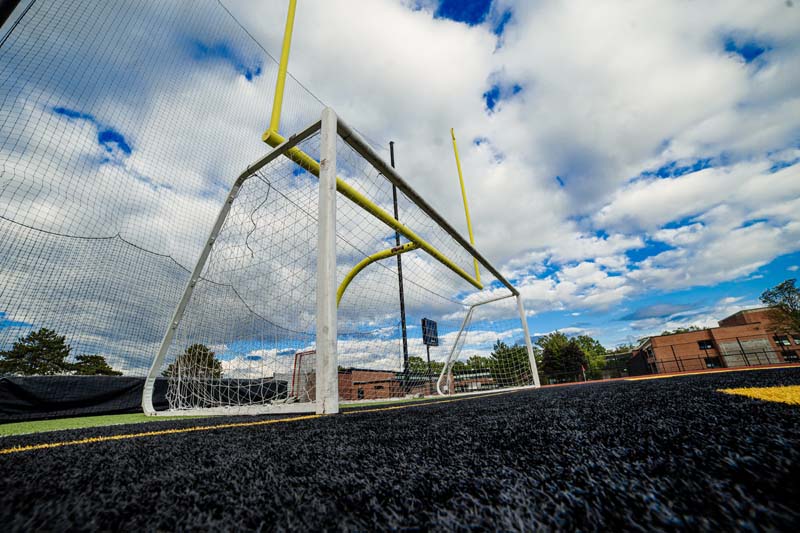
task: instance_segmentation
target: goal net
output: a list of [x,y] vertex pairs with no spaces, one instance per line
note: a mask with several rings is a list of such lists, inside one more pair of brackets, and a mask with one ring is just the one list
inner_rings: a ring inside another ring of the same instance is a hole
[[[515,289],[352,130],[328,111],[329,140],[324,140],[325,119],[290,138],[240,176],[220,212],[154,361],[147,383],[160,376],[167,378],[170,409],[228,413],[336,411],[340,402],[487,391],[535,384],[537,380],[528,331]],[[327,163],[329,191],[319,161]],[[153,410],[145,396],[145,411]],[[482,265],[476,273],[474,258]]]
[[[138,389],[146,379],[145,404],[148,408],[232,412],[315,411],[340,402],[492,389],[523,381],[495,377],[527,374],[504,361],[504,347],[526,347],[512,287],[480,256],[480,282],[474,269],[474,250],[421,199],[432,196],[423,176],[412,176],[420,194],[406,185],[348,128],[341,130],[328,157],[323,154],[320,125],[302,130],[319,119],[323,104],[290,75],[285,80],[280,130],[299,134],[265,156],[263,110],[271,109],[279,63],[216,0],[168,1],[39,0],[21,3],[4,26],[0,46],[0,375],[21,382],[32,379],[60,415],[74,415],[71,397]],[[335,204],[335,224],[321,224],[319,161],[336,159],[335,174],[341,182]],[[325,264],[333,266],[324,299],[318,295],[321,228],[335,228]],[[321,350],[319,301],[334,303],[325,320],[332,342]],[[436,341],[422,338],[422,318],[437,324]],[[283,9],[274,11],[263,24],[284,28]],[[23,356],[33,344],[46,356],[31,365]],[[465,320],[473,304],[505,295],[511,297],[482,307]],[[114,408],[130,410],[129,393]],[[397,215],[394,210],[393,182],[397,189]],[[448,360],[447,382],[439,383]],[[347,282],[336,307],[338,288]],[[246,162],[257,162],[240,176]]]

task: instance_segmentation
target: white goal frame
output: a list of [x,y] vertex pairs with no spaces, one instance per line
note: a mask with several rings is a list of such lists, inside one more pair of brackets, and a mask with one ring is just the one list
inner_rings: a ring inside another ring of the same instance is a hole
[[[363,140],[359,134],[340,119],[330,107],[322,111],[321,119],[277,146],[266,155],[249,166],[235,181],[220,211],[197,261],[151,365],[145,382],[142,399],[142,408],[146,415],[243,415],[289,413],[304,413],[333,414],[339,411],[337,339],[336,222],[337,182],[336,171],[337,141],[340,139],[367,161],[391,183],[435,222],[512,293],[470,306],[458,335],[460,340],[476,307],[513,296],[516,299],[535,388],[540,384],[523,304],[518,290],[501,274],[431,206],[417,193]],[[315,400],[308,402],[275,402],[265,405],[218,407],[156,411],[153,404],[155,384],[172,342],[220,231],[244,182],[269,163],[283,156],[290,157],[288,152],[317,132],[321,134],[319,172],[316,301],[316,383]],[[456,354],[457,341],[449,355],[436,386],[441,395],[441,383]]]
[[467,329],[471,321],[476,308],[484,305],[493,303],[514,297],[516,300],[522,326],[526,349],[533,376],[534,383],[533,387],[540,387],[540,380],[538,375],[537,366],[533,350],[524,308],[520,294],[512,293],[473,304],[469,308],[463,320],[455,340],[447,358],[437,381],[437,391],[439,395],[453,395],[453,392],[446,392],[442,389],[449,377],[452,367],[457,360],[457,356],[460,350],[459,346],[462,340],[467,334]]

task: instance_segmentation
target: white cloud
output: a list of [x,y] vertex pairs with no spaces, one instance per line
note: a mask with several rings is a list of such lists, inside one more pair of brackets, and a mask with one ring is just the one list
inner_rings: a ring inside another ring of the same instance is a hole
[[[452,126],[458,136],[478,248],[517,283],[529,314],[558,309],[608,309],[640,293],[712,284],[748,276],[778,256],[800,250],[800,165],[786,166],[799,157],[796,142],[800,121],[800,11],[779,2],[666,3],[662,2],[499,2],[514,13],[500,46],[488,23],[472,27],[433,17],[433,1],[414,11],[406,1],[374,0],[359,5],[358,17],[345,1],[300,2],[289,70],[350,123],[381,143],[395,139],[399,172],[457,227],[466,232],[449,135]],[[259,141],[271,104],[275,65],[211,2],[193,4],[196,16],[177,32],[160,11],[139,10],[131,19],[104,21],[117,39],[115,50],[92,47],[90,38],[59,46],[57,36],[41,36],[51,62],[38,64],[43,84],[7,103],[30,120],[4,122],[2,155],[7,177],[0,179],[0,212],[47,230],[122,236],[132,243],[173,257],[184,266],[192,264],[229,186],[242,168],[268,149]],[[453,317],[462,310],[454,301],[468,293],[464,284],[419,251],[403,257],[409,276],[441,295],[408,286],[410,310]],[[395,291],[390,271],[378,271],[359,280],[346,297],[341,319],[378,328],[389,327]],[[279,52],[286,4],[239,0],[226,3],[274,56]],[[86,112],[123,133],[133,147],[132,154],[98,170],[86,162],[102,154],[91,122],[53,117],[45,103]],[[230,61],[192,61],[189,45],[196,36],[209,46],[225,42],[246,62],[260,59],[264,73],[248,81]],[[318,118],[321,104],[290,79],[281,129],[288,134]],[[308,300],[307,265],[298,259],[292,269],[268,265],[278,279],[291,280],[297,323],[308,324],[313,311]],[[360,218],[341,221],[340,234],[368,252],[383,244],[385,227]],[[768,44],[763,60],[749,64],[723,49],[728,34]],[[487,113],[482,95],[494,83],[517,84],[523,89]],[[89,78],[75,86],[59,82],[84,59],[110,78]],[[672,162],[688,166],[706,159],[712,167],[664,179],[651,172]],[[286,311],[277,299],[258,304],[259,311],[279,317]],[[302,234],[282,242],[282,252],[297,251]],[[491,288],[465,299],[469,303],[503,291]],[[10,270],[0,274],[18,285],[25,274]],[[654,242],[670,248],[640,260]],[[138,69],[119,69],[118,57],[128,58]],[[340,265],[342,272],[356,254],[348,249]],[[356,175],[348,177],[361,188],[371,186]],[[165,281],[152,273],[149,290]],[[170,287],[183,285],[177,274]]]
[[696,309],[680,312],[668,317],[655,317],[632,321],[629,326],[636,332],[636,338],[657,335],[664,331],[693,326],[704,328],[714,328],[719,326],[719,321],[741,310],[760,306],[757,301],[747,300],[741,297],[725,297],[707,306],[700,306]]

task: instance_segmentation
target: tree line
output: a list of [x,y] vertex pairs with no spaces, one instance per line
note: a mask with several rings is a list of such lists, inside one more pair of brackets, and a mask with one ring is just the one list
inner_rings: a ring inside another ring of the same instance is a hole
[[[598,340],[586,335],[570,337],[563,333],[557,331],[538,338],[533,349],[540,377],[550,381],[572,381],[600,378],[605,367],[607,350]],[[529,384],[532,380],[529,357],[525,346],[517,343],[511,345],[497,339],[489,356],[472,355],[457,361],[452,365],[452,373],[456,376],[479,372],[488,372],[498,386],[515,386]],[[411,356],[409,360],[409,372],[423,374],[428,374],[428,364],[420,357]],[[430,373],[439,375],[444,367],[444,362],[431,362]]]
[[[65,342],[67,338],[47,328],[40,328],[17,340],[8,351],[0,351],[0,375],[40,376],[45,375],[92,375],[119,376],[123,374],[110,366],[104,356],[95,354],[82,354],[77,356],[74,361],[70,361],[71,346]],[[193,344],[161,373],[164,377],[170,377],[179,373],[189,373],[195,377],[218,378],[222,377],[222,363],[205,344]]]
[[[25,375],[98,375],[117,376],[123,374],[109,366],[104,356],[97,354],[81,354],[70,361],[71,349],[64,337],[47,328],[42,328],[16,340],[10,350],[0,352],[0,374]],[[541,377],[551,381],[571,381],[600,378],[605,367],[607,354],[633,350],[634,345],[620,346],[611,353],[595,339],[586,335],[570,337],[557,331],[537,338],[534,348],[534,354]],[[530,366],[525,345],[510,344],[497,340],[489,356],[472,355],[455,362],[452,369],[455,375],[473,372],[488,372],[499,386],[513,386],[531,383]],[[763,293],[759,299],[769,307],[773,330],[777,332],[800,333],[800,292],[795,279],[789,279]],[[193,344],[162,372],[166,378],[180,372],[188,372],[198,377],[219,378],[223,372],[222,363],[207,345]],[[444,366],[444,362],[430,362],[430,369],[423,357],[411,356],[409,360],[409,372],[417,374],[440,374]],[[661,333],[666,334],[700,329],[695,325]]]
[[82,354],[77,356],[73,362],[69,360],[72,348],[66,343],[65,336],[58,335],[55,331],[45,328],[41,328],[14,342],[10,350],[0,352],[0,375],[7,374],[28,376],[33,375],[96,375],[117,376],[123,374],[109,366],[103,355],[91,354]]

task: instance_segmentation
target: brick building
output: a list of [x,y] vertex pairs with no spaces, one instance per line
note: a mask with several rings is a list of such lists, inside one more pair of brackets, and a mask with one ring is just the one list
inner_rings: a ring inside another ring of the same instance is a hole
[[400,382],[397,378],[397,373],[392,371],[349,368],[340,370],[338,374],[339,398],[345,401],[351,401],[365,399],[376,399],[402,396]]
[[340,368],[338,375],[339,395],[340,400],[347,401],[393,398],[402,397],[408,394],[417,394],[430,395],[435,393],[438,375],[429,376],[417,374],[405,375],[401,372],[386,370],[347,368]]
[[701,370],[711,368],[749,366],[800,361],[800,334],[777,334],[771,331],[768,308],[758,308],[738,312],[719,321],[719,327],[647,338],[633,353],[628,365],[630,374],[635,375]]

